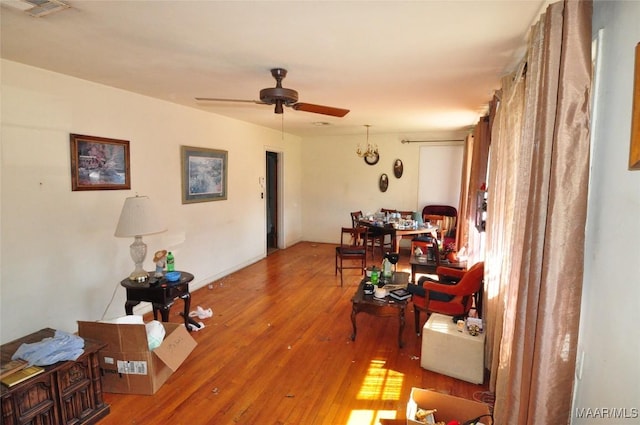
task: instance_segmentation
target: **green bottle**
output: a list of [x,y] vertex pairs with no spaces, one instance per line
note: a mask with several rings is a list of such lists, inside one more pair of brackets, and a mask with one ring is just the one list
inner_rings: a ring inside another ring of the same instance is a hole
[[371,273],[371,277],[370,280],[372,285],[376,286],[378,285],[379,275],[378,276],[378,271],[374,268]]
[[170,272],[175,271],[175,262],[174,255],[171,253],[173,252],[168,252],[167,259],[166,258],[167,267],[167,271]]

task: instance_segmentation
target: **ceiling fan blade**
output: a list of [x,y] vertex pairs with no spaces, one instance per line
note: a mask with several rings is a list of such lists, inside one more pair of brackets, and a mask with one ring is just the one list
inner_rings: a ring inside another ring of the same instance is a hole
[[338,117],[344,117],[351,110],[345,109],[332,107],[314,104],[304,103],[296,103],[290,106],[296,110],[315,113],[333,116]]
[[270,71],[272,75],[276,80],[276,87],[267,88],[260,90],[260,100],[218,98],[196,97],[195,100],[201,102],[223,102],[250,103],[270,105],[275,105],[274,113],[279,114],[283,114],[283,106],[291,107],[296,110],[338,117],[344,117],[351,110],[321,105],[305,103],[297,103],[298,99],[298,92],[292,89],[289,89],[282,86],[282,80],[287,74],[287,70],[280,68],[275,68]]
[[234,99],[222,98],[214,98],[200,97],[196,97],[195,100],[201,102],[232,102],[263,104],[267,104],[267,103],[257,100]]

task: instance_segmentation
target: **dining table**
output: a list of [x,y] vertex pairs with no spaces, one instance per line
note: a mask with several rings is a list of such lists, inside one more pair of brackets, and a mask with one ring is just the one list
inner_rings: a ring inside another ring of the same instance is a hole
[[399,253],[400,245],[400,241],[404,238],[409,236],[414,237],[425,234],[432,234],[436,239],[437,235],[438,226],[430,224],[421,224],[409,226],[403,226],[396,223],[388,223],[372,221],[365,218],[358,220],[358,224],[372,229],[379,234],[389,234],[391,237],[393,253]]

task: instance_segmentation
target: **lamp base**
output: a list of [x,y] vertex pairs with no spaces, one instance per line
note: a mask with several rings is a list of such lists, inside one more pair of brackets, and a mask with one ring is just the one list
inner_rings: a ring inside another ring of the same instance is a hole
[[142,282],[148,280],[149,276],[149,273],[143,270],[141,271],[135,271],[135,270],[129,275],[129,280],[133,281]]
[[134,242],[130,246],[130,255],[134,262],[135,266],[129,277],[130,280],[135,281],[141,282],[145,281],[149,278],[149,274],[144,270],[142,265],[146,256],[147,250],[147,246],[142,240],[142,236],[134,236]]

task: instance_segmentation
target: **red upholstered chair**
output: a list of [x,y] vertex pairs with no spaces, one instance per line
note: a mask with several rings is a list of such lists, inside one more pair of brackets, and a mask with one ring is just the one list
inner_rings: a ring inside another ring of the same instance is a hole
[[417,285],[409,285],[408,290],[414,294],[412,298],[414,306],[416,332],[419,336],[421,332],[420,319],[420,312],[424,311],[428,315],[433,312],[453,316],[467,316],[473,305],[476,295],[482,293],[484,273],[484,262],[478,262],[467,271],[446,267],[438,267],[436,271],[438,277],[437,281],[425,276],[420,278]]

